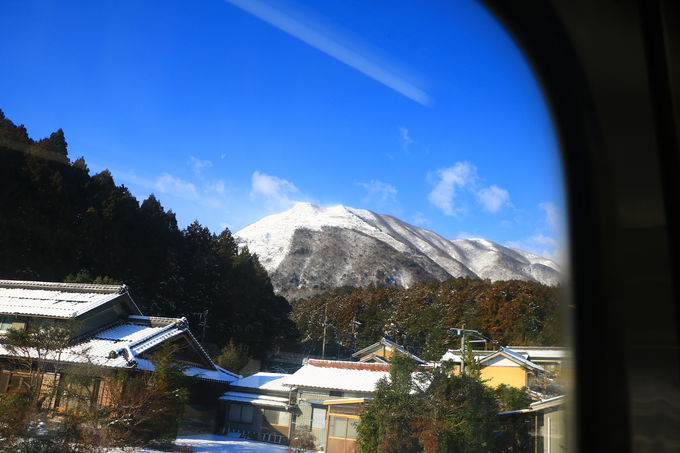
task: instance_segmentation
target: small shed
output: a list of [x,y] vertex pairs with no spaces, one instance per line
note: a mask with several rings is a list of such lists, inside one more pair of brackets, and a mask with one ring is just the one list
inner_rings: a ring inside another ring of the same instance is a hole
[[276,443],[287,443],[291,433],[291,420],[290,389],[282,384],[289,375],[282,373],[274,373],[260,372],[232,382],[229,391],[220,396],[221,408],[221,431],[224,435],[229,432],[239,432],[248,437]]

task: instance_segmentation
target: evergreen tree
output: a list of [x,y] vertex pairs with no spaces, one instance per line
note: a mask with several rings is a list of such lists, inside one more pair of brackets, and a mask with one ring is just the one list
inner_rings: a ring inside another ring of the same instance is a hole
[[291,307],[286,300],[275,295],[268,276],[255,257],[246,252],[240,253],[230,232],[226,229],[218,237],[197,222],[184,229],[179,228],[173,211],[165,210],[153,194],[141,203],[123,186],[117,185],[108,169],[90,176],[84,157],[69,163],[67,145],[62,129],[37,142],[29,137],[24,127],[15,125],[0,112],[0,197],[3,201],[0,205],[0,278],[57,281],[65,280],[90,281],[123,282],[129,286],[138,305],[148,315],[186,316],[196,328],[199,314],[208,310],[205,340],[210,350],[220,350],[230,338],[236,338],[260,359],[274,350],[277,340],[297,335],[295,327],[287,317]]
[[416,452],[438,453],[443,452],[479,453],[492,451],[495,432],[499,426],[497,421],[498,405],[495,392],[471,375],[455,376],[445,367],[428,370],[414,367],[413,362],[404,357],[395,359],[391,365],[389,381],[383,380],[379,382],[373,400],[367,403],[358,426],[360,450],[365,453]]

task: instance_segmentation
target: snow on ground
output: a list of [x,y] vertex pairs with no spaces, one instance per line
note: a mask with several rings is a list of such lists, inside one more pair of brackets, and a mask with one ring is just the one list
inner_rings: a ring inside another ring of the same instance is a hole
[[207,434],[183,437],[177,439],[176,444],[181,445],[191,445],[194,452],[204,453],[234,453],[289,452],[288,447],[274,444],[243,439],[239,438],[237,433],[233,433],[228,436],[213,435]]
[[[268,452],[279,453],[289,452],[288,447],[269,443],[255,441],[251,440],[241,439],[237,433],[232,433],[226,436],[205,434],[181,437],[176,440],[177,445],[193,447],[193,452],[200,453],[264,453]],[[124,450],[118,449],[108,451],[108,453],[159,453],[155,450],[145,449]]]

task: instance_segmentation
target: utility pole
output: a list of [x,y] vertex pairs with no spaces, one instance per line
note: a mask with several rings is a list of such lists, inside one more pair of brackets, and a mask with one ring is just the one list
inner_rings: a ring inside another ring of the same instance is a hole
[[356,316],[354,316],[351,322],[352,332],[351,330],[352,340],[352,347],[356,352],[357,346],[357,336],[358,336],[356,331],[357,327],[361,325],[362,323],[356,320]]
[[325,357],[326,338],[327,328],[328,323],[327,320],[327,299],[326,301],[324,311],[323,333],[322,352],[322,359],[326,358]]
[[462,376],[465,372],[465,365],[466,355],[465,351],[466,343],[466,337],[465,324],[463,324],[461,331],[462,331],[461,340],[461,360],[460,371]]
[[[464,323],[462,328],[453,328],[449,329],[449,334],[453,336],[461,336],[461,346],[460,350],[461,352],[461,376],[465,371],[465,363],[467,344],[468,343],[467,338],[468,336],[476,338],[481,339],[487,342],[491,342],[500,346],[500,344],[489,337],[483,334],[476,330],[471,330],[465,329]],[[478,340],[473,340],[469,342],[476,341],[480,341]]]
[[208,311],[207,308],[204,312],[193,313],[194,315],[198,315],[199,320],[199,324],[202,328],[201,340],[201,344],[203,344],[205,339],[205,335],[207,324]]
[[203,312],[202,321],[202,334],[201,343],[204,343],[205,337],[205,333],[207,325],[208,311],[208,309],[207,309]]

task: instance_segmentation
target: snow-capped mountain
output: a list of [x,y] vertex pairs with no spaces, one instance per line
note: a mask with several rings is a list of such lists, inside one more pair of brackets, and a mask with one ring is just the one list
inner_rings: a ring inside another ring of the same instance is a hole
[[495,281],[516,279],[541,282],[550,285],[558,284],[560,277],[560,267],[552,261],[527,252],[511,248],[483,239],[447,239],[431,231],[411,225],[391,216],[343,206],[321,207],[308,203],[297,203],[291,210],[266,217],[238,231],[235,235],[240,246],[246,246],[257,255],[270,275],[276,291],[282,293],[325,286],[364,286],[371,283],[390,284],[407,287],[419,281],[465,276]]

